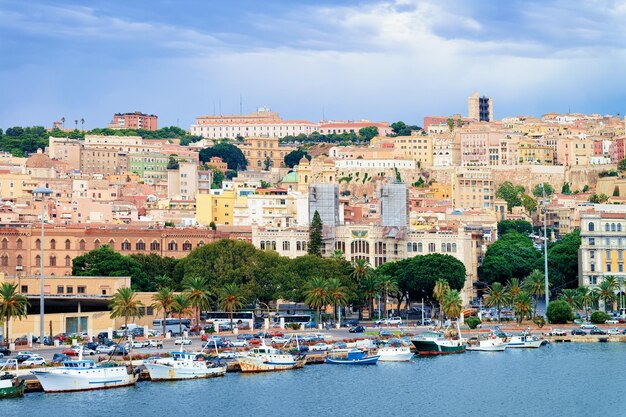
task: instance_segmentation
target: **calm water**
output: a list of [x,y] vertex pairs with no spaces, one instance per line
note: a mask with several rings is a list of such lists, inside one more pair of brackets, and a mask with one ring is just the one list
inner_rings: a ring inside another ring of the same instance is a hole
[[27,394],[23,399],[5,400],[0,403],[0,416],[119,416],[299,416],[471,416],[626,416],[626,408],[623,397],[626,391],[626,344],[606,343],[602,344],[557,344],[532,350],[512,349],[502,353],[469,352],[465,354],[427,358],[415,358],[411,363],[380,363],[376,366],[364,367],[312,365],[300,370],[256,375],[229,374],[223,378],[165,383],[140,382],[136,387],[67,394]]

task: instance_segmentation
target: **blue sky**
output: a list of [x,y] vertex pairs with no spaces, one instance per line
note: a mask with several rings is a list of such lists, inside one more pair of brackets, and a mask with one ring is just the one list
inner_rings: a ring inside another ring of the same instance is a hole
[[424,115],[466,114],[467,97],[474,91],[493,97],[496,117],[571,111],[608,114],[626,114],[626,0],[544,0],[530,1],[471,0],[319,1],[256,0],[228,1],[137,0],[127,1],[0,1],[0,97],[0,128],[15,125],[49,125],[63,116],[68,120],[86,118],[85,128],[104,127],[115,113],[136,110],[159,115],[159,125],[179,125],[187,129],[196,116],[215,112],[238,113],[241,93],[244,113],[266,104],[286,118],[318,120],[322,117],[338,119],[402,120],[420,125]]

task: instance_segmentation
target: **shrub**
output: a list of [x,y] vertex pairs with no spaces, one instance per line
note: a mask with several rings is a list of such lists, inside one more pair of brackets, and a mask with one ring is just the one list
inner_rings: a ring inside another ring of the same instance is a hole
[[568,303],[562,300],[557,300],[550,303],[547,310],[546,314],[550,323],[555,324],[564,324],[573,319],[572,310]]
[[465,320],[465,322],[470,329],[476,329],[481,322],[481,321],[478,317],[472,316]]
[[301,327],[299,323],[288,323],[287,322],[286,327],[293,330],[300,330],[300,326]]
[[590,318],[591,322],[595,324],[603,324],[608,320],[610,319],[610,316],[606,313],[600,311],[596,311],[594,312],[593,312]]
[[535,316],[532,321],[538,328],[543,328],[546,322],[544,317],[542,316]]

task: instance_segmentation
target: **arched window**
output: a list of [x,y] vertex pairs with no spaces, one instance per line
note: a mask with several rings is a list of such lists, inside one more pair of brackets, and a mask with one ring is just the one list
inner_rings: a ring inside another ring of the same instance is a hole
[[23,266],[23,259],[22,255],[18,255],[16,258],[16,265],[19,266]]
[[418,250],[418,246],[416,242],[412,242],[412,246],[413,252],[417,252]]
[[71,248],[71,243],[69,239],[66,239],[65,244],[65,248],[66,250],[70,250]]
[[305,251],[307,250],[307,243],[308,242],[304,241],[302,243],[302,250]]
[[126,251],[131,249],[131,245],[129,241],[128,240],[124,240],[122,243],[121,248],[122,251]]
[[611,225],[611,231],[614,232],[616,231],[616,225],[617,224],[613,223]]
[[272,251],[273,249],[275,252],[276,248],[276,241],[272,241],[271,244]]
[[418,250],[416,250],[420,253],[423,252],[423,246],[422,242],[418,242]]
[[407,252],[411,252],[412,250],[412,246],[411,242],[408,242],[407,245]]
[[260,241],[260,248],[261,250],[265,250],[266,246],[265,248],[265,241]]
[[8,240],[7,238],[3,238],[1,244],[1,248],[4,249],[8,249]]
[[136,244],[136,250],[140,251],[144,251],[146,247],[144,242],[141,240],[139,240]]
[[452,243],[452,247],[451,248],[453,253],[456,253],[456,249],[457,247],[456,243]]
[[154,240],[153,240],[150,245],[150,250],[153,251],[159,251],[160,249],[160,243],[158,241]]
[[22,249],[23,247],[23,242],[21,238],[18,238],[16,242],[16,245],[17,249]]
[[351,253],[354,254],[369,254],[370,250],[369,249],[369,242],[366,241],[361,239],[358,239],[351,242]]
[[[98,249],[101,245],[101,243],[99,239],[96,239],[94,242],[94,249]],[[84,250],[84,243],[85,242],[81,241],[81,249]]]
[[107,245],[111,248],[110,249],[114,250],[115,248],[115,242],[112,238]]
[[432,242],[428,244],[428,251],[430,252],[434,252],[436,251],[436,247],[435,243],[432,243]]
[[595,224],[592,222],[591,221],[588,225],[588,230],[590,231],[594,231],[595,229]]
[[40,255],[37,255],[35,258],[35,265],[38,267],[42,266],[41,265],[41,259]]
[[177,251],[178,247],[177,242],[173,240],[168,243],[168,250],[171,251]]
[[41,249],[41,241],[40,239],[36,239],[35,244],[35,248],[39,250]]
[[56,248],[56,241],[55,239],[51,239],[50,244],[50,248],[53,250],[57,249]]
[[301,243],[302,242],[298,241],[296,243],[296,249],[297,251],[301,251],[302,250],[301,247]]
[[452,247],[450,243],[447,243],[446,246],[446,252],[452,252]]
[[86,244],[85,240],[81,239],[79,242],[79,250],[84,251],[85,249]]
[[605,225],[605,230],[606,232],[610,231],[610,225],[611,224],[607,223]]
[[622,232],[622,227],[621,223],[618,223],[617,226],[617,232]]
[[201,247],[205,245],[205,242],[201,240],[202,241],[200,241],[197,243],[197,247]]
[[50,266],[52,267],[56,267],[56,257],[55,255],[51,255],[49,259]]
[[441,243],[441,252],[446,252],[446,245],[445,243]]
[[0,258],[0,265],[3,266],[8,266],[8,261],[9,259],[7,254],[3,254]]
[[283,241],[282,243],[282,247],[283,251],[289,251],[290,249],[290,242],[288,241]]
[[70,267],[71,265],[71,259],[69,255],[65,257],[65,267]]
[[183,247],[183,251],[191,251],[192,249],[192,245],[189,241],[185,241],[183,244],[182,249]]

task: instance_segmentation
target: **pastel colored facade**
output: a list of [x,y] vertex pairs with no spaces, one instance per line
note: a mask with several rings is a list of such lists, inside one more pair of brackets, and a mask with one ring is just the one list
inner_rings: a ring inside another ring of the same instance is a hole
[[212,167],[222,172],[223,173],[227,171],[228,169],[227,163],[222,160],[222,158],[213,156],[215,157],[210,158],[209,162],[207,162],[207,165]]
[[399,136],[394,138],[394,151],[397,156],[402,159],[411,159],[415,161],[420,168],[431,167],[433,164],[433,138],[429,135],[422,135],[413,131],[411,136]]
[[0,199],[14,199],[28,196],[33,188],[31,176],[27,174],[13,173],[8,170],[0,170]]
[[563,138],[557,142],[557,150],[556,154],[557,164],[566,166],[581,165],[588,165],[590,159],[593,155],[593,141],[586,137],[569,137],[567,138]]
[[430,126],[433,125],[441,125],[446,124],[449,117],[447,116],[424,116],[423,121],[423,130],[428,131]]
[[335,165],[338,170],[362,169],[385,170],[397,168],[395,169],[415,170],[417,165],[414,160],[400,159],[377,160],[355,159],[347,160],[343,159],[341,160],[336,160]]
[[[296,149],[296,147],[279,145],[279,137],[247,137],[243,143],[234,143],[243,153],[248,161],[248,170],[267,170],[266,168],[277,167],[284,168],[285,166],[284,160],[285,156]],[[268,160],[271,165],[268,167],[267,164]]]
[[228,190],[216,189],[207,194],[200,194],[196,195],[196,220],[199,225],[209,226],[212,222],[218,225],[234,225],[234,208],[238,195],[235,190]]
[[441,135],[432,135],[433,139],[433,167],[442,167],[459,166],[461,159],[460,143],[454,139],[451,135],[447,134]]
[[167,178],[168,198],[178,200],[194,200],[198,190],[198,166],[195,162],[179,161],[179,169],[167,169]]
[[388,122],[373,122],[366,120],[362,120],[360,121],[323,121],[319,122],[317,129],[318,132],[323,135],[335,134],[352,133],[358,134],[360,129],[368,127],[377,127],[379,136],[388,136],[394,132]]
[[308,224],[308,199],[306,194],[279,188],[271,188],[269,189],[257,189],[255,193],[247,195],[245,201],[236,201],[234,211],[234,225],[239,226],[246,226],[255,225],[271,227],[294,227]]
[[452,183],[452,190],[453,206],[457,208],[490,209],[494,209],[495,197],[495,185],[492,176],[492,171],[488,169],[468,168],[457,168],[453,174]]
[[489,122],[493,120],[493,103],[492,99],[484,96],[481,97],[478,92],[474,92],[468,99],[468,118],[473,119],[479,121],[484,121]]
[[150,153],[146,154],[142,153],[134,153],[128,155],[128,170],[135,173],[144,179],[147,183],[152,184],[162,181],[166,181],[168,176],[167,171],[167,167],[169,160],[169,156],[161,153]]
[[478,126],[458,129],[455,134],[455,140],[459,142],[461,153],[461,166],[489,166],[500,165],[500,153],[501,143],[504,136],[501,132],[492,131],[489,126]]
[[518,160],[519,164],[530,164],[553,165],[554,161],[554,149],[549,146],[540,144],[538,141],[531,139],[521,139],[519,142],[519,158]]
[[139,112],[133,112],[131,113],[118,113],[114,114],[112,124],[108,127],[115,129],[139,129],[152,131],[157,130],[158,118],[156,115],[150,115]]

